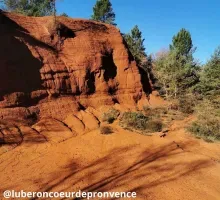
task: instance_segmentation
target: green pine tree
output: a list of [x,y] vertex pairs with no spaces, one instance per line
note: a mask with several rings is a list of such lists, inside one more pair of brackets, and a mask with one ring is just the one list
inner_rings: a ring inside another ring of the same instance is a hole
[[66,13],[62,13],[61,15],[60,13],[60,16],[69,17]]
[[196,86],[196,90],[205,95],[212,96],[220,95],[220,47],[218,47],[215,51],[211,58],[204,67],[204,68],[201,74],[200,83]]
[[176,51],[178,55],[189,57],[191,57],[193,52],[193,45],[190,32],[183,28],[176,34],[178,35],[174,35],[172,42],[172,45],[170,45],[170,50],[174,50]]
[[97,0],[97,1],[94,7],[93,8],[93,16],[92,14],[91,19],[105,23],[109,24],[116,25],[114,21],[115,21],[115,14],[113,10],[111,2],[108,0]]
[[42,16],[51,15],[53,12],[53,5],[55,0],[4,0],[4,5],[5,5],[7,10],[10,11],[20,13],[29,16]]
[[129,33],[124,35],[124,38],[127,44],[129,49],[138,65],[143,65],[144,62],[147,62],[147,56],[145,52],[144,41],[144,39],[142,37],[142,33],[139,29],[137,25],[130,31],[132,32]]
[[195,85],[199,82],[199,75],[198,77],[199,68],[193,57],[193,45],[190,33],[184,29],[181,29],[178,34],[173,37],[173,41],[170,47],[170,51],[163,55],[159,57],[154,61],[155,65],[154,69],[157,79],[163,90],[166,95],[166,98],[177,98],[190,92]]

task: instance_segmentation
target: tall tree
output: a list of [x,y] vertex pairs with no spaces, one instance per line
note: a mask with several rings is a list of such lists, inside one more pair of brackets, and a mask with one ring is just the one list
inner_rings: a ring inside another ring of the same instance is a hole
[[53,5],[55,1],[56,0],[4,0],[4,4],[5,4],[7,10],[23,14],[29,16],[42,16],[51,15],[53,12]]
[[124,34],[124,38],[127,44],[130,51],[134,57],[134,58],[138,65],[143,65],[143,63],[147,62],[147,56],[145,52],[144,41],[145,39],[142,38],[142,33],[137,25],[135,25],[133,29],[132,29],[130,33],[126,34]]
[[162,92],[166,93],[165,94],[166,99],[176,97],[179,92],[180,83],[180,79],[183,74],[183,67],[181,66],[181,62],[178,62],[180,61],[176,59],[177,52],[175,51],[167,51],[169,52],[165,52],[157,57],[155,61],[154,73],[159,83],[162,87]]
[[200,83],[196,86],[196,90],[205,95],[206,96],[213,96],[220,95],[220,45],[215,51],[211,58],[204,67],[204,68],[201,74]]
[[173,36],[172,45],[170,45],[170,50],[174,50],[176,51],[178,55],[189,57],[191,57],[193,49],[193,45],[191,36],[190,32],[183,28],[177,33],[178,34]]
[[93,8],[93,16],[92,14],[91,19],[102,22],[114,25],[116,25],[115,22],[115,14],[113,10],[112,5],[110,1],[111,0],[97,0],[97,1],[94,7]]
[[162,86],[162,87],[165,92],[167,98],[177,98],[182,95],[187,93],[191,90],[193,86],[198,83],[199,79],[198,73],[199,69],[197,62],[193,58],[193,46],[191,36],[189,32],[184,29],[181,29],[178,34],[173,37],[173,42],[170,46],[170,51],[163,55],[158,57],[154,62],[155,64],[154,70],[156,77]]
[[199,79],[198,72],[199,70],[198,63],[194,61],[193,54],[194,52],[192,40],[190,32],[182,28],[173,38],[172,44],[170,46],[170,51],[166,54],[160,57],[155,60],[155,66],[154,68],[156,76],[159,82],[161,82],[162,87],[165,91],[167,98],[171,97],[177,98],[182,95],[190,92],[193,86],[198,83]]

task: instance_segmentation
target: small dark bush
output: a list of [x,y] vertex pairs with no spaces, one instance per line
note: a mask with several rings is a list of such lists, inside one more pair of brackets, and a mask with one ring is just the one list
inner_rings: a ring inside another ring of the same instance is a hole
[[147,123],[147,128],[148,132],[161,132],[163,127],[163,125],[161,121],[157,120],[149,120]]
[[144,112],[147,116],[152,118],[157,117],[164,116],[162,115],[167,114],[167,108],[165,107],[157,107],[143,106],[143,110]]
[[146,126],[147,124],[146,123],[148,119],[146,116],[141,113],[131,112],[124,112],[120,120],[120,125],[124,127],[129,127],[133,128],[137,130],[145,130],[147,126]]
[[105,122],[106,122],[110,124],[114,122],[118,117],[120,114],[121,113],[117,110],[113,108],[109,109],[108,112],[104,113],[103,112],[102,121]]
[[179,111],[181,111],[183,113],[188,114],[192,114],[194,111],[196,103],[196,98],[191,95],[187,95],[185,96],[180,98],[178,102],[178,107]]
[[177,111],[179,107],[179,104],[177,100],[173,100],[168,107],[169,110]]
[[107,126],[103,126],[101,127],[100,128],[100,133],[105,135],[112,134],[113,133],[113,129],[111,127]]

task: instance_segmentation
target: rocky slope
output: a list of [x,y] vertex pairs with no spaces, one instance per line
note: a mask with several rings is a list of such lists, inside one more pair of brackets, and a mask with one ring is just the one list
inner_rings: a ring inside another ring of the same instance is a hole
[[119,30],[116,27],[88,20],[74,19],[59,17],[54,28],[54,19],[50,17],[35,18],[1,12],[0,13],[0,79],[0,118],[4,119],[15,118],[49,117],[63,120],[67,115],[88,107],[92,107],[96,108],[102,105],[111,105],[117,103],[125,105],[135,105],[148,94],[152,91],[147,76],[144,71],[138,68],[135,62],[127,49]]

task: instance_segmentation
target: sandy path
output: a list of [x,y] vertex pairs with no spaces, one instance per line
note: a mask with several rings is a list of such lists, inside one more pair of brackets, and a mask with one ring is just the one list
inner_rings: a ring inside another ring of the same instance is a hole
[[74,137],[58,144],[45,143],[22,145],[0,156],[0,169],[1,173],[0,180],[0,192],[6,190],[45,191],[76,191],[80,189],[86,191],[137,191],[138,199],[161,200],[220,200],[220,145],[207,143],[201,140],[195,139],[184,132],[184,129],[175,127],[165,138],[161,138],[157,135],[151,136],[144,136],[124,130],[114,125],[115,133],[111,135],[102,135],[96,130],[80,136]]

